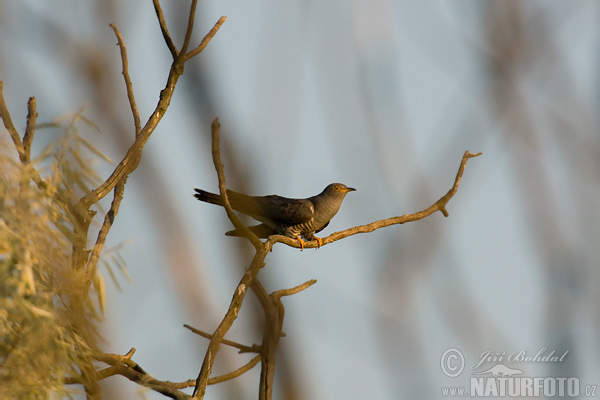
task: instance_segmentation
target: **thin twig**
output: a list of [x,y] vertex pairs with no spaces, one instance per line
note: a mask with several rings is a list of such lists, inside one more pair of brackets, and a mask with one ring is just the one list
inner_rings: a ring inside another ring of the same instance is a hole
[[177,389],[182,385],[166,381],[160,381],[148,374],[136,363],[131,360],[127,356],[123,356],[115,354],[101,354],[96,356],[98,360],[110,365],[113,369],[107,369],[98,379],[114,375],[121,375],[134,382],[151,389],[168,397],[179,400],[192,398],[187,394]]
[[14,144],[20,157],[22,157],[24,153],[24,147],[19,135],[13,123],[11,118],[10,113],[7,108],[3,95],[3,81],[0,81],[0,117],[2,118],[5,127],[9,133]]
[[211,125],[212,143],[212,155],[213,161],[218,177],[219,187],[219,191],[224,203],[224,207],[228,217],[236,229],[242,231],[256,249],[261,248],[263,244],[257,236],[244,225],[233,211],[227,195],[226,185],[224,171],[224,167],[221,161],[220,152],[220,124],[218,118],[216,118]]
[[122,181],[117,184],[114,191],[114,196],[109,210],[105,215],[103,224],[100,230],[95,244],[88,262],[86,274],[86,285],[89,286],[92,282],[98,261],[106,240],[106,238],[111,228],[115,218],[119,210],[120,204],[124,195],[124,188],[127,178],[126,176]]
[[245,365],[229,373],[214,377],[209,379],[208,384],[211,385],[219,383],[236,378],[237,377],[252,369],[261,359],[261,355],[257,355]]
[[[28,143],[29,148],[27,153],[25,151],[25,147],[19,136],[17,131],[13,124],[9,110],[7,108],[3,95],[3,82],[0,80],[0,117],[3,121],[5,127],[9,133],[19,155],[19,157],[23,165],[31,174],[31,178],[40,190],[45,190],[48,186],[39,173],[32,165],[30,161],[30,156],[25,156],[30,153],[30,142],[33,138],[33,129],[35,125],[35,121],[37,116],[35,104],[35,99],[31,98],[28,104],[28,117],[27,129],[31,129],[29,136],[26,131],[24,138]],[[57,194],[57,200],[65,204],[68,202],[61,196]]]
[[279,299],[283,296],[287,296],[295,294],[300,292],[306,289],[316,283],[317,283],[317,280],[313,279],[310,280],[304,283],[293,288],[285,289],[283,289],[273,292],[270,296],[275,299]]
[[20,160],[24,163],[29,162],[31,158],[31,149],[32,143],[34,136],[35,130],[35,126],[38,114],[36,108],[36,101],[35,97],[30,97],[28,101],[28,110],[26,130],[23,139],[24,153],[24,157]]
[[166,44],[170,51],[172,55],[173,59],[176,59],[179,53],[168,31],[168,30],[162,9],[160,5],[159,0],[153,0],[154,7],[158,18],[162,34]]
[[215,35],[227,18],[226,16],[222,16],[213,27],[209,32],[203,39],[199,45],[193,50],[186,54],[185,59],[186,61],[201,53],[206,47],[211,40]]
[[136,137],[138,136],[141,130],[141,125],[139,113],[136,103],[133,90],[132,84],[128,70],[128,60],[126,46],[121,34],[115,24],[110,24],[110,26],[114,31],[117,37],[118,41],[118,45],[120,49],[122,62],[122,74],[123,74],[126,86],[127,95],[129,102],[134,121],[135,131]]
[[[221,343],[238,349],[241,351],[238,353],[250,353],[248,352],[256,353],[260,353],[261,349],[259,345],[248,346],[226,339],[221,339]],[[184,327],[201,336],[208,339],[212,339],[213,335],[195,328],[189,325],[185,324],[184,323]]]
[[[334,233],[322,239],[322,245],[331,243],[359,233],[368,233],[386,227],[393,225],[416,221],[424,218],[438,211],[442,212],[447,218],[448,214],[445,206],[457,191],[468,159],[481,155],[482,153],[473,154],[466,151],[463,156],[452,188],[443,196],[430,207],[422,211],[416,213],[389,218],[377,221],[364,225],[358,226]],[[281,235],[271,235],[268,241],[274,243],[280,242],[292,247],[301,248],[297,240]],[[304,248],[316,248],[317,244],[315,240],[304,244]]]
[[188,21],[188,25],[186,31],[183,44],[180,52],[178,56],[178,63],[180,63],[180,67],[183,68],[183,65],[186,60],[186,54],[190,43],[194,25],[195,13],[197,4],[197,0],[192,0],[189,15]]

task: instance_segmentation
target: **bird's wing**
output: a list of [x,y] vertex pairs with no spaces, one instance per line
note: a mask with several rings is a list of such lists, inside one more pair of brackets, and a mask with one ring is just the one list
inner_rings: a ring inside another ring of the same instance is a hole
[[313,217],[314,211],[314,205],[309,199],[292,199],[274,195],[273,195],[256,198],[259,202],[261,207],[261,214],[276,222],[291,225],[303,223],[308,221]]

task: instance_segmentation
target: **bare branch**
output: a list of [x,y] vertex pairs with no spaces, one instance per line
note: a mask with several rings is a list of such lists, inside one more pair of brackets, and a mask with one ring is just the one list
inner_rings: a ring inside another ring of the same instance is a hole
[[[164,115],[169,106],[177,82],[183,71],[183,65],[185,58],[180,54],[171,67],[165,88],[161,91],[158,103],[155,109],[129,149],[126,154],[110,176],[98,187],[81,198],[80,203],[84,208],[88,208],[107,195],[112,191],[118,182],[137,168],[141,156],[141,152],[145,144]],[[194,11],[197,0],[194,0],[192,4],[192,11]],[[191,27],[188,25],[188,32],[191,36]],[[190,21],[193,22],[193,16],[190,14]]]
[[[30,152],[37,115],[35,98],[30,98],[28,105],[27,127],[24,139],[27,144],[27,152],[24,144],[21,140],[17,131],[13,124],[3,96],[3,82],[0,80],[0,118],[2,118],[5,127],[9,133],[17,150],[20,159],[24,167],[29,169],[31,173],[31,178],[40,190],[44,190],[48,187],[46,183],[39,174],[39,173],[32,165],[30,161]],[[60,201],[64,202],[66,201],[58,196],[56,197]]]
[[3,81],[0,81],[0,117],[2,118],[5,127],[9,133],[14,144],[20,157],[23,157],[24,151],[24,147],[19,135],[16,129],[13,124],[11,117],[6,105],[3,95]]
[[135,99],[132,84],[128,70],[128,61],[126,47],[125,43],[120,32],[114,23],[109,25],[114,31],[116,35],[118,40],[118,44],[120,48],[122,63],[122,72],[125,81],[127,94],[134,121],[135,129],[135,133],[137,137],[141,130],[141,125],[140,118]]
[[273,292],[270,296],[275,299],[279,299],[283,296],[287,296],[295,294],[300,292],[306,289],[316,283],[317,283],[317,280],[313,279],[310,280],[304,283],[293,288],[287,289],[283,289]]
[[[151,389],[168,397],[179,400],[191,399],[191,396],[177,389],[182,385],[166,381],[159,381],[144,371],[137,364],[123,356],[112,354],[105,354],[98,357],[99,360],[111,366],[112,369],[108,369],[100,371],[99,379],[114,375],[121,375],[134,382]],[[130,363],[134,363],[137,368],[131,366]]]
[[285,309],[280,297],[298,293],[316,283],[317,281],[313,279],[293,288],[279,290],[268,295],[262,285],[256,279],[253,283],[252,288],[260,301],[265,315],[262,346],[261,372],[259,388],[259,399],[270,399],[272,398],[276,359],[275,354],[280,338],[286,335],[282,332]]
[[201,53],[216,34],[220,28],[222,24],[226,21],[227,17],[223,15],[217,22],[211,30],[203,39],[199,45],[193,50],[187,53],[185,57],[186,61]]
[[95,244],[88,262],[86,274],[86,285],[89,286],[93,279],[97,264],[108,234],[120,207],[120,203],[124,195],[124,188],[127,178],[126,176],[122,181],[117,184],[114,191],[114,196],[109,210],[105,215],[104,221],[99,233]]
[[158,18],[164,40],[172,55],[173,59],[176,59],[179,53],[168,31],[168,30],[162,9],[160,5],[159,0],[153,0],[154,7]]
[[[438,211],[442,212],[447,218],[448,214],[445,206],[457,191],[468,159],[481,155],[482,153],[473,154],[466,150],[463,156],[452,188],[442,197],[431,206],[425,210],[412,214],[389,218],[364,225],[358,226],[342,231],[334,233],[322,239],[322,245],[331,243],[359,233],[368,233],[378,229],[393,225],[416,221],[424,218]],[[280,242],[292,247],[301,248],[297,240],[281,235],[272,235],[268,241],[274,243]],[[317,248],[317,241],[312,241],[304,244],[304,248]]]
[[255,365],[256,366],[261,359],[261,355],[256,355],[253,359],[243,366],[229,373],[211,378],[209,379],[208,384],[211,385],[219,383],[236,378],[237,377],[252,369]]
[[[238,353],[250,353],[248,352],[257,353],[261,353],[261,346],[255,344],[251,346],[243,345],[239,343],[225,339],[221,339],[221,343],[238,349],[241,351]],[[213,335],[200,330],[184,323],[184,327],[199,335],[208,339],[212,339]]]
[[31,147],[34,136],[35,128],[36,121],[38,116],[36,108],[36,101],[35,97],[30,97],[28,101],[28,110],[26,130],[23,138],[24,154],[24,159],[20,160],[24,163],[30,162],[31,157]]
[[265,242],[262,246],[258,248],[250,266],[243,276],[236,289],[227,312],[213,334],[206,352],[202,367],[196,380],[196,385],[193,393],[193,397],[202,399],[205,395],[213,364],[221,343],[225,335],[231,327],[237,317],[240,310],[246,293],[248,289],[253,283],[257,274],[264,265],[264,260],[266,256],[271,249],[271,242]]
[[188,23],[184,40],[181,50],[176,61],[177,64],[180,64],[180,67],[183,68],[184,63],[186,60],[186,54],[190,43],[193,30],[195,14],[197,4],[197,0],[192,0],[189,14]]
[[211,125],[212,141],[212,152],[213,162],[218,176],[219,188],[220,194],[223,200],[225,209],[228,217],[236,229],[241,230],[257,250],[264,245],[263,244],[258,237],[243,224],[241,222],[235,213],[234,213],[228,198],[227,193],[224,172],[224,167],[221,161],[220,154],[220,124],[218,118],[216,118]]

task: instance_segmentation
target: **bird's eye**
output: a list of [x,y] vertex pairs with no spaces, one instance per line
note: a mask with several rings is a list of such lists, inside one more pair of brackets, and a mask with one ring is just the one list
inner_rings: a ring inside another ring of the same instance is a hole
[[334,185],[334,190],[336,191],[340,191],[341,190],[340,186],[336,185],[335,187]]

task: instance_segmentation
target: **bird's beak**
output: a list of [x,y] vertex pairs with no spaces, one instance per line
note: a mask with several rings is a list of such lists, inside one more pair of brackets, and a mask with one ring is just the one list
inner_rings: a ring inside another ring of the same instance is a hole
[[351,187],[347,187],[346,190],[346,192],[356,191],[356,189]]

